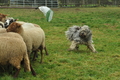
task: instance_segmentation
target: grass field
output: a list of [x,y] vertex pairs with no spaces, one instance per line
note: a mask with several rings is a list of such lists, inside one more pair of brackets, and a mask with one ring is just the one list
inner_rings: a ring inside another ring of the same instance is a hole
[[[53,9],[54,13],[54,16],[52,21],[51,22],[47,22],[43,14],[43,13],[38,10],[30,9],[0,9],[0,13],[7,14],[7,15],[18,19],[22,21],[34,23],[38,24],[42,27],[46,34],[46,44],[49,54],[48,56],[44,55],[44,61],[41,65],[39,62],[40,62],[40,54],[36,61],[32,62],[32,64],[38,76],[34,77],[33,77],[30,72],[24,72],[22,67],[21,71],[17,79],[18,80],[120,80],[120,8],[116,7],[112,8],[106,8],[108,7],[104,8],[57,8]],[[89,50],[83,45],[81,45],[79,51],[70,51],[72,52],[67,51],[70,45],[70,41],[67,40],[65,35],[65,31],[72,25],[80,25],[80,26],[84,25],[88,25],[92,31],[93,35],[93,39],[95,47],[98,52],[99,53],[93,53]],[[13,78],[7,73],[8,72],[3,70],[3,72],[0,72],[0,80],[13,80]]]

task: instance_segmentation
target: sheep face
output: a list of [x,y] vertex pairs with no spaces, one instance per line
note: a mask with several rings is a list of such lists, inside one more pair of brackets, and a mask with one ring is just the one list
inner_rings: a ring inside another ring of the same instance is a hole
[[13,32],[20,33],[21,24],[14,22],[10,24],[6,30],[8,31],[6,32]]
[[4,24],[5,25],[5,29],[6,28],[13,22],[17,21],[17,19],[15,19],[11,17],[12,18],[7,19]]
[[7,15],[3,14],[0,13],[0,21],[5,22],[6,18]]

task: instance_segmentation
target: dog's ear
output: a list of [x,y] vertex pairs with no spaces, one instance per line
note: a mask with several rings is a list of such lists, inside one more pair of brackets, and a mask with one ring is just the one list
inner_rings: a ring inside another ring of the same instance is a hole
[[92,36],[92,32],[90,30],[86,36],[86,38],[88,38]]
[[81,27],[77,27],[76,30],[82,29],[81,28]]

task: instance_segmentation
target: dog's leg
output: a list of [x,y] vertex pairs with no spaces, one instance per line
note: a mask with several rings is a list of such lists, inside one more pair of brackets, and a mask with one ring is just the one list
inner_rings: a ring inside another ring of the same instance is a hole
[[76,49],[77,45],[78,44],[74,41],[72,41],[70,46],[68,50],[70,51]]
[[93,44],[91,43],[86,46],[92,51],[92,52],[97,53],[96,49],[95,49]]
[[75,48],[78,52],[79,47],[78,43]]

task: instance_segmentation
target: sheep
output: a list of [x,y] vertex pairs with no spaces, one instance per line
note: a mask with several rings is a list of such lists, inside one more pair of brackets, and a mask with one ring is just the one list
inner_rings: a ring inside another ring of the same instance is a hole
[[4,24],[6,26],[3,28],[7,28],[11,23],[16,21],[17,22],[21,24],[27,23],[23,21],[18,21],[18,19],[14,19],[13,17],[7,17],[7,18]]
[[[22,21],[16,21],[19,19],[15,19],[12,17],[7,17],[7,18],[4,24],[6,26],[3,28],[7,28],[12,22],[16,22],[22,24],[23,26],[23,28],[30,28],[37,26],[35,27],[39,27],[39,25],[31,23],[29,23]],[[28,26],[29,26],[30,27],[28,27]]]
[[5,28],[0,28],[0,33],[6,33],[7,32]]
[[4,23],[5,23],[7,15],[0,13],[0,21]]
[[1,20],[0,22],[0,28],[3,28],[4,26],[4,24]]
[[4,27],[4,23],[6,19],[6,17],[7,15],[0,13],[0,28],[3,28]]
[[[0,63],[1,65],[5,65],[10,64],[17,69],[16,74],[15,72],[14,77],[17,77],[20,71],[20,67],[21,69],[20,65],[22,60],[24,60],[25,70],[27,71],[31,71],[31,68],[29,58],[27,52],[27,50],[25,42],[24,42],[22,37],[18,34],[11,32],[7,32],[9,33],[0,33]],[[14,37],[15,36],[17,37]]]
[[[14,22],[10,24],[6,30],[8,31],[6,32],[15,32],[20,34],[23,38],[26,44],[28,52],[29,57],[32,50],[34,53],[34,51],[37,52],[38,50],[38,48],[41,52],[41,58],[40,63],[44,62],[42,61],[43,59],[43,54],[42,49],[43,51],[43,48],[48,56],[47,50],[45,44],[45,34],[43,30],[39,27],[35,27],[27,28],[28,29],[22,28],[25,26],[21,24],[16,22]],[[34,57],[36,54],[35,52],[35,54]]]
[[[23,28],[27,28],[25,27],[29,26],[29,28],[32,27],[41,27],[39,25],[32,23],[30,23],[22,21],[18,21],[18,19],[14,19],[13,17],[8,17],[6,20],[4,29],[5,28],[7,28],[12,22],[16,22],[21,24],[24,25],[28,25],[23,27]],[[32,25],[32,26],[31,27],[31,25]]]
[[[22,25],[24,29],[36,27],[41,27],[38,25],[33,23],[29,23],[21,21],[16,21],[19,19],[15,19],[11,17],[7,18],[7,19],[5,23],[5,28],[7,28],[12,22],[16,22],[22,24]],[[34,61],[35,59],[35,55],[37,55],[37,51],[32,51],[36,53],[33,54],[35,54],[33,58]],[[47,53],[46,55],[48,55]]]
[[11,17],[12,18],[8,18],[4,24],[6,26],[3,28],[7,28],[12,22],[16,22],[21,24],[25,26],[23,27],[26,28],[26,25],[30,27],[28,28],[35,27],[32,23],[28,23],[21,21],[17,21],[17,19],[15,19]]
[[0,28],[0,36],[10,37],[19,38],[23,40],[23,39],[19,34],[11,32],[9,32],[9,35],[5,28]]

